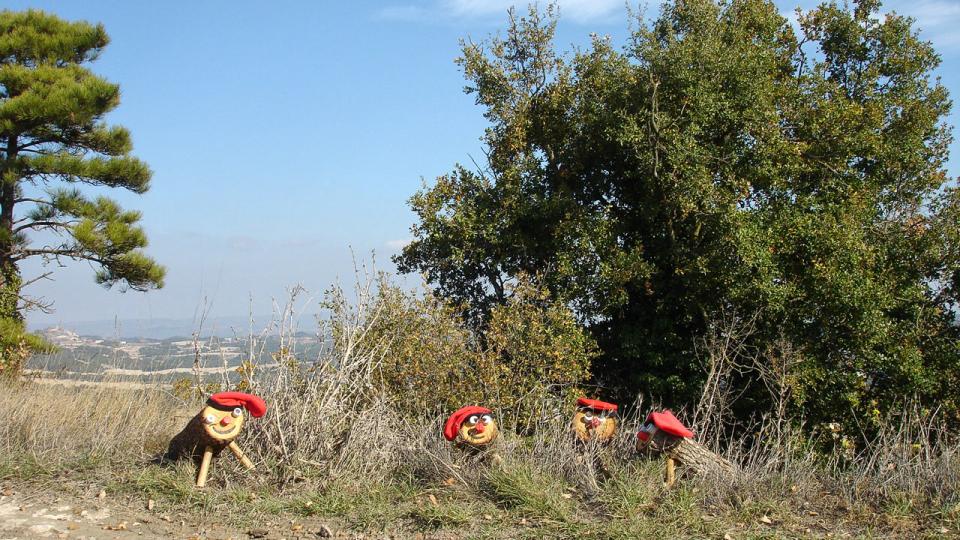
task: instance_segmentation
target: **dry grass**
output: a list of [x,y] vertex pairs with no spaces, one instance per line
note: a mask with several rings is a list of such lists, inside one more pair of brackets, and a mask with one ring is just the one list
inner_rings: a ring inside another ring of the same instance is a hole
[[158,388],[133,390],[109,384],[98,386],[66,386],[51,384],[38,384],[29,382],[5,383],[0,394],[0,410],[5,411],[0,420],[0,455],[27,455],[37,462],[53,468],[85,461],[112,460],[131,461],[147,459],[165,448],[170,436],[191,415],[181,402]]

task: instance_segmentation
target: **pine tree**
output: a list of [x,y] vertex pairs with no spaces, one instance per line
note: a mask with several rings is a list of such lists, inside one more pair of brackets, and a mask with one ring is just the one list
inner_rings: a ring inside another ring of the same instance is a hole
[[[125,289],[142,290],[163,287],[164,268],[142,252],[148,240],[139,224],[140,212],[123,210],[116,202],[104,196],[90,197],[77,187],[82,185],[121,188],[140,194],[147,192],[152,172],[145,163],[130,155],[132,147],[130,133],[123,127],[107,125],[103,118],[120,103],[120,87],[96,75],[84,65],[94,61],[110,41],[102,25],[65,21],[41,11],[32,10],[24,12],[0,11],[0,322],[5,331],[0,347],[0,372],[9,343],[36,343],[32,339],[12,340],[13,327],[22,332],[24,310],[48,308],[49,303],[23,294],[24,287],[40,277],[31,275],[25,282],[20,270],[20,262],[37,256],[49,263],[77,260],[89,261],[97,268],[95,281],[107,287],[118,284]],[[58,240],[35,246],[30,240],[43,231]]]

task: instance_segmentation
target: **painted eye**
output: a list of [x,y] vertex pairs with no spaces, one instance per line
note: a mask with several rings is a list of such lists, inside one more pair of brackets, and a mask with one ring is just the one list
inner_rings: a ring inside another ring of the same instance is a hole
[[482,419],[485,424],[490,424],[492,421],[492,417],[489,415],[484,415],[483,414]]
[[239,408],[235,408],[232,412],[232,416],[235,418],[242,416],[243,412],[242,408],[237,407]]
[[476,424],[480,418],[476,415],[472,415],[467,419],[467,423],[470,424]]
[[204,422],[208,424],[212,424],[216,423],[216,419],[215,415],[211,414],[209,414],[204,417]]
[[584,420],[588,422],[593,420],[593,414],[588,412],[584,414]]

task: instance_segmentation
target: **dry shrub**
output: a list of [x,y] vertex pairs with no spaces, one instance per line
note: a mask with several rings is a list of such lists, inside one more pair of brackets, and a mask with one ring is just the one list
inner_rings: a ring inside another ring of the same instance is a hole
[[329,311],[329,318],[321,322],[318,339],[329,340],[315,359],[298,358],[294,340],[290,339],[294,332],[296,289],[286,307],[280,312],[277,329],[281,336],[281,350],[273,356],[278,366],[272,369],[248,369],[243,380],[246,389],[263,397],[268,402],[269,412],[265,417],[251,424],[244,443],[267,463],[267,469],[281,485],[306,478],[333,479],[340,483],[359,481],[368,484],[389,478],[396,465],[399,444],[397,416],[377,381],[383,357],[389,350],[389,342],[371,333],[371,328],[383,317],[385,308],[371,280],[357,283],[356,299],[352,302],[338,286],[329,292],[324,304]]
[[[761,352],[749,345],[756,317],[742,317],[724,312],[716,318],[698,348],[707,376],[702,396],[693,415],[692,427],[700,440],[741,467],[738,474],[720,479],[704,477],[695,480],[709,503],[738,507],[781,501],[818,499],[826,492],[850,505],[864,504],[875,507],[893,501],[910,501],[911,507],[948,507],[960,503],[960,452],[957,434],[949,429],[948,418],[913,403],[903,406],[900,413],[876,422],[878,430],[873,437],[845,435],[840,424],[829,424],[810,431],[800,419],[790,416],[790,400],[796,386],[796,371],[804,355],[782,339]],[[741,384],[758,384],[768,392],[769,411],[755,411],[753,420],[738,423],[731,411],[746,392]]]
[[[365,354],[378,355],[377,381],[393,399],[395,407],[405,415],[418,416],[427,411],[450,412],[466,404],[481,404],[497,410],[510,429],[519,424],[527,428],[557,413],[556,409],[541,407],[555,397],[569,401],[577,392],[577,387],[588,378],[590,361],[596,354],[596,347],[583,329],[578,326],[571,311],[528,280],[513,286],[508,304],[494,308],[486,329],[480,334],[466,326],[459,310],[429,292],[422,294],[402,291],[381,277],[374,309],[377,316],[366,324]],[[332,324],[336,334],[341,323],[333,319]]]
[[882,423],[879,433],[871,440],[851,459],[836,460],[834,467],[839,489],[848,501],[869,500],[892,501],[905,498],[917,506],[960,505],[960,439],[946,428],[947,423],[939,411],[929,411],[915,404],[907,404],[898,416]]

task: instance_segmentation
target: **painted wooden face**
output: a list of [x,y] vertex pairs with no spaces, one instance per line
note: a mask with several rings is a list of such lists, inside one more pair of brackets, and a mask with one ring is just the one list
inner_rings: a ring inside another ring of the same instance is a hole
[[498,434],[498,429],[496,423],[490,414],[474,414],[465,418],[458,431],[458,434],[461,441],[472,446],[484,446],[489,444],[495,440]]
[[617,428],[617,421],[616,416],[612,412],[603,410],[599,411],[584,407],[578,407],[572,422],[574,431],[576,435],[581,441],[587,442],[594,440],[601,442],[607,442],[613,438]]
[[244,422],[245,413],[243,408],[238,407],[231,410],[224,410],[208,405],[202,410],[200,414],[205,433],[214,440],[225,441],[231,441],[238,436]]
[[639,452],[643,452],[649,450],[654,436],[658,431],[658,430],[652,422],[645,422],[637,434],[636,449]]

